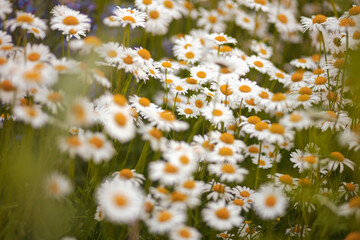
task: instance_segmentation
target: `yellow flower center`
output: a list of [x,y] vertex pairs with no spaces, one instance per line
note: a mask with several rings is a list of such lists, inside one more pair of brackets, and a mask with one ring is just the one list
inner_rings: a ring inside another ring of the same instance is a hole
[[276,196],[272,194],[270,194],[270,195],[266,197],[265,201],[265,205],[268,207],[272,207],[276,204],[277,200]]
[[230,164],[224,164],[221,169],[221,170],[223,173],[227,173],[231,174],[235,173],[235,168]]
[[315,24],[320,24],[326,22],[327,20],[326,16],[320,14],[318,15],[317,15],[313,18],[312,23]]
[[230,218],[230,214],[227,208],[221,208],[216,211],[216,216],[220,219],[221,219],[225,220]]
[[99,149],[102,148],[102,147],[104,144],[103,140],[101,138],[94,136],[90,138],[89,141],[90,144]]
[[278,13],[277,18],[281,23],[286,24],[288,21],[287,17],[285,17],[287,16],[283,14],[279,14]]
[[120,170],[119,174],[121,178],[130,179],[134,178],[133,177],[133,172],[129,169],[123,169],[121,170]]
[[63,19],[63,24],[72,26],[80,24],[79,23],[79,22],[77,18],[73,16],[68,16]]
[[293,179],[290,175],[286,174],[283,175],[279,177],[279,181],[285,184],[290,185],[293,183]]
[[117,124],[122,127],[124,127],[125,126],[127,122],[127,118],[124,114],[120,113],[117,113],[114,117],[114,119],[116,123]]

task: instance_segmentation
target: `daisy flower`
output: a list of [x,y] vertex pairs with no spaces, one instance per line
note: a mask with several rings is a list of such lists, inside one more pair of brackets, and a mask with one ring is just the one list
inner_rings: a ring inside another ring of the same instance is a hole
[[291,111],[293,105],[291,99],[288,98],[286,94],[280,92],[278,93],[273,94],[269,102],[265,102],[268,104],[265,106],[265,111],[269,113]]
[[170,24],[171,20],[171,16],[168,12],[163,6],[159,5],[154,5],[156,6],[152,6],[147,9],[147,20],[145,26],[145,31],[150,32],[155,35],[163,35],[167,32],[169,24]]
[[120,8],[118,5],[114,10],[113,12],[114,16],[113,16],[115,20],[118,20],[122,25],[122,27],[126,27],[128,25],[133,29],[137,27],[145,27],[145,22],[146,14],[135,9],[126,8]]
[[317,92],[321,92],[327,90],[328,87],[327,82],[328,82],[325,76],[326,75],[322,75],[324,74],[320,75],[315,78],[311,78],[309,83],[311,84],[308,87]]
[[[284,190],[285,192],[290,191],[294,189],[296,185],[297,181],[298,180],[294,178],[288,174],[284,174],[276,173],[275,176],[275,181],[274,186]],[[272,178],[272,175],[267,176],[270,178]]]
[[40,106],[35,105],[31,106],[26,105],[22,106],[15,106],[13,111],[16,118],[16,119],[24,122],[31,125],[32,127],[36,129],[40,128],[45,125],[48,121],[49,118],[48,115],[41,110]]
[[218,162],[222,162],[227,161],[234,164],[237,162],[239,162],[243,161],[244,158],[243,157],[236,148],[232,145],[225,144],[221,143],[220,143],[216,145],[214,149],[208,156],[208,161],[217,163]]
[[169,163],[162,161],[157,161],[155,162],[151,162],[149,165],[149,171],[150,175],[149,176],[152,181],[156,181],[159,180],[162,184],[167,185],[173,185],[180,181],[182,178],[186,176],[184,170],[179,166],[175,166],[177,165]]
[[233,118],[233,114],[231,110],[226,105],[219,103],[217,103],[213,102],[215,103],[209,105],[204,108],[203,112],[203,116],[213,124],[216,126],[217,125],[220,123],[225,123],[225,125],[229,125],[228,124]]
[[91,157],[92,160],[93,158],[94,163],[98,164],[102,162],[103,161],[107,161],[111,159],[115,153],[115,150],[111,142],[110,142],[106,139],[105,135],[99,132],[95,133],[90,132],[86,132],[85,134],[85,138],[87,142],[89,147],[88,150]]
[[341,173],[344,169],[344,165],[351,169],[353,172],[355,163],[352,161],[346,158],[345,158],[343,154],[339,152],[331,152],[330,154],[330,158],[326,160],[328,160],[328,165],[327,167],[329,171],[335,171],[339,168]]
[[1,102],[5,104],[9,104],[14,101],[17,97],[17,93],[18,93],[17,89],[12,82],[8,79],[3,79],[5,80],[0,80],[1,84],[0,85],[0,96]]
[[248,187],[244,186],[237,186],[232,189],[235,196],[236,197],[240,198],[247,201],[248,202],[252,202],[253,198],[253,193],[254,195],[255,191]]
[[169,238],[172,240],[186,240],[190,239],[195,240],[199,240],[201,239],[201,235],[199,231],[197,229],[183,225],[184,226],[177,226],[172,230],[169,233]]
[[200,84],[204,84],[215,79],[217,74],[216,75],[215,69],[213,66],[205,65],[198,65],[200,66],[192,67],[190,69],[190,73],[192,78],[193,78]]
[[153,0],[135,0],[135,6],[142,11],[146,11],[148,8],[156,6],[158,3],[157,1]]
[[273,160],[270,158],[266,156],[260,156],[260,158],[252,158],[252,163],[259,166],[259,168],[264,169],[268,169],[272,167],[273,165]]
[[104,25],[108,26],[109,27],[120,27],[122,24],[119,20],[115,18],[116,17],[112,15],[112,16],[105,17],[103,20]]
[[359,184],[355,184],[354,182],[343,182],[341,186],[340,186],[338,191],[339,191],[341,197],[344,197],[346,201],[347,200],[351,197],[357,196],[359,188]]
[[339,206],[338,214],[342,216],[349,216],[347,217],[354,215],[358,219],[360,219],[360,196],[356,196],[351,198],[349,198],[351,199],[347,202]]
[[249,0],[244,2],[244,4],[248,7],[256,11],[260,11],[267,12],[269,11],[269,6],[270,4],[266,1],[268,0]]
[[213,178],[209,183],[208,182],[204,188],[204,192],[211,192],[207,194],[207,199],[216,201],[219,199],[223,199],[226,201],[230,201],[232,198],[233,197],[231,188],[223,184],[216,182]]
[[172,207],[171,208],[163,209],[159,209],[154,211],[152,218],[151,218],[145,222],[149,226],[149,231],[155,233],[165,233],[169,232],[178,226],[182,226],[185,222],[186,220],[186,216],[183,211],[179,210],[178,208]]
[[233,205],[226,205],[224,201],[220,201],[216,202],[209,202],[206,207],[206,208],[202,210],[202,216],[205,222],[211,227],[217,230],[230,230],[234,227],[238,227],[244,220],[240,215],[240,209]]
[[247,58],[246,57],[246,62],[247,62],[250,68],[254,68],[261,73],[266,74],[269,68],[270,69],[272,67],[272,63],[269,61],[257,56],[254,55]]
[[143,67],[144,67],[143,64],[142,58],[140,57],[136,51],[130,48],[123,48],[118,58],[118,69],[125,69],[126,72],[134,73],[135,72]]
[[93,124],[95,120],[94,117],[93,104],[89,102],[89,100],[85,98],[79,98],[74,101],[70,106],[68,110],[68,120],[71,125],[78,126],[89,126]]
[[325,121],[321,121],[317,123],[317,126],[321,128],[322,131],[326,131],[328,129],[333,129],[337,131],[341,130],[345,128],[351,123],[351,119],[348,116],[346,112],[342,111],[338,112],[340,113],[336,113],[333,111],[327,111],[325,112],[321,112],[321,114],[323,118]]
[[229,201],[229,205],[233,205],[240,209],[241,210],[245,210],[243,211],[248,212],[250,210],[251,206],[251,202],[250,202],[247,200],[245,200],[241,198],[234,197],[234,198],[230,203]]
[[108,42],[110,43],[106,43],[101,46],[96,48],[95,50],[100,56],[100,57],[104,58],[106,62],[112,65],[118,63],[120,55],[121,55],[122,49],[118,43],[112,42]]
[[34,97],[35,102],[39,102],[45,105],[50,109],[52,113],[56,114],[58,112],[58,108],[59,110],[63,110],[63,104],[64,96],[63,92],[53,91],[55,90],[50,90],[44,87],[43,88],[39,88],[38,91]]
[[71,193],[73,188],[71,183],[69,179],[65,176],[59,173],[53,173],[46,179],[45,184],[45,190],[47,195],[58,200],[67,196]]
[[235,18],[235,21],[236,25],[248,31],[253,31],[253,30],[255,26],[255,17],[252,15],[250,15],[243,11],[239,10]]
[[264,140],[266,141],[273,144],[277,144],[281,145],[282,144],[286,141],[292,141],[294,137],[294,132],[289,129],[285,128],[282,124],[277,123],[273,123],[269,128],[269,131],[268,138]]
[[0,1],[0,19],[4,20],[6,17],[6,15],[10,14],[12,11],[12,7],[11,2],[10,2],[7,0],[4,0]]
[[97,199],[99,205],[104,211],[105,216],[109,221],[117,223],[132,223],[137,220],[140,214],[144,199],[142,191],[138,188],[133,185],[123,181],[116,179],[109,181],[106,181],[101,184],[96,193]]
[[243,181],[245,177],[249,172],[248,170],[243,168],[239,168],[237,165],[228,163],[224,164],[222,163],[218,163],[216,164],[210,164],[208,167],[209,172],[219,177],[220,181],[232,182],[236,182],[239,183]]
[[200,16],[202,16],[198,19],[197,24],[199,27],[203,27],[204,30],[208,32],[210,31],[215,32],[222,32],[224,31],[226,27],[223,17],[215,10],[208,11],[204,9],[200,9]]
[[135,135],[135,127],[132,118],[130,114],[131,114],[129,109],[115,108],[117,109],[113,108],[109,113],[104,116],[104,128],[105,130],[110,136],[123,143],[126,142],[130,141]]
[[135,169],[129,169],[125,168],[121,170],[113,173],[112,175],[114,178],[115,179],[119,179],[122,181],[128,182],[138,187],[142,184],[145,179],[145,178],[142,174],[138,173],[137,174]]
[[48,46],[41,44],[38,45],[34,44],[27,44],[25,49],[26,55],[27,60],[31,62],[44,62],[48,61],[52,58],[54,57],[50,52],[50,50]]
[[295,59],[291,61],[290,62],[291,65],[297,68],[308,69],[313,69],[315,68],[315,64],[311,61],[310,61],[305,58],[297,58],[299,59]]
[[317,30],[322,32],[326,30],[326,29],[329,25],[336,24],[337,20],[335,17],[327,17],[323,15],[319,14],[320,15],[313,16],[310,18],[309,18],[302,16],[300,22],[301,20],[302,28],[303,32],[306,32],[308,30],[312,31],[316,31]]
[[194,106],[189,103],[190,104],[179,104],[179,106],[177,108],[177,113],[182,116],[185,116],[185,118],[197,118],[200,114],[199,110]]
[[187,130],[189,126],[187,122],[177,120],[176,117],[173,112],[172,112],[168,110],[158,110],[153,114],[148,116],[150,121],[152,125],[157,127],[159,130],[166,131],[174,130],[177,131],[182,131]]
[[73,36],[80,40],[80,35],[85,36],[85,32],[89,31],[91,27],[90,23],[91,21],[89,17],[79,12],[66,7],[67,6],[61,6],[62,9],[56,7],[55,6],[51,12],[53,16],[50,21],[51,29],[61,31],[63,35],[67,35],[66,37],[68,42]]
[[223,33],[214,33],[207,35],[207,36],[209,40],[214,42],[216,45],[231,44],[235,44],[237,43],[236,39],[233,38]]
[[264,185],[260,187],[259,191],[254,194],[253,206],[256,213],[260,218],[265,219],[275,219],[276,217],[280,217],[284,215],[288,204],[288,202],[286,198],[281,190],[271,185]]
[[287,33],[297,31],[299,30],[299,25],[294,14],[290,9],[282,7],[282,6],[279,7],[275,5],[272,5],[268,15],[269,17],[269,22],[274,23],[277,30],[281,33]]
[[236,89],[235,93],[238,100],[239,101],[253,99],[258,97],[258,93],[259,95],[261,90],[256,82],[248,80],[250,79],[241,78],[239,82],[238,80],[235,84],[236,84]]
[[293,128],[297,130],[307,129],[312,125],[312,121],[310,117],[304,112],[303,112],[296,111],[292,113],[284,116],[284,117],[281,118],[280,123],[284,126],[289,128]]
[[60,151],[68,153],[71,158],[73,158],[76,156],[78,156],[85,160],[88,160],[89,158],[88,146],[85,140],[85,139],[84,135],[74,135],[66,137],[60,137],[59,140],[59,147]]
[[15,14],[16,14],[16,18],[5,21],[5,26],[6,28],[10,28],[11,33],[12,32],[18,27],[23,28],[21,29],[27,30],[33,28],[39,28],[43,30],[47,30],[47,26],[45,22],[39,18],[34,15],[34,14],[22,11],[16,11]]
[[196,181],[191,178],[183,180],[182,180],[178,186],[177,185],[176,190],[183,192],[189,195],[196,196],[198,197],[203,193],[205,185],[204,182],[200,181]]
[[160,0],[159,2],[161,6],[165,7],[164,8],[171,17],[171,18],[176,19],[180,19],[182,16],[180,10],[180,5],[178,1],[170,0]]

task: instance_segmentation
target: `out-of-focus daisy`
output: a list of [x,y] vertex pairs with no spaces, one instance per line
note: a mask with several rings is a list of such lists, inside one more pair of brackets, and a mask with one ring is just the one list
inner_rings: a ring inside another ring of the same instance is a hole
[[198,230],[194,229],[196,228],[185,226],[185,225],[183,226],[177,226],[172,230],[170,231],[169,236],[171,240],[188,240],[186,239],[200,240],[201,236],[201,235]]
[[240,225],[244,220],[240,215],[240,209],[239,209],[233,205],[226,205],[224,201],[220,201],[216,202],[211,202],[207,204],[206,208],[202,210],[202,215],[205,222],[211,227],[218,230],[229,230]]
[[156,6],[152,6],[147,9],[147,19],[145,27],[146,32],[150,32],[155,35],[162,35],[166,33],[168,29],[168,27],[171,21],[171,16],[168,12],[163,6],[159,5],[154,5]]
[[178,182],[184,177],[186,176],[184,170],[180,167],[173,164],[162,161],[157,161],[155,162],[151,162],[149,165],[150,180],[151,179],[155,181],[159,180],[162,184],[167,185],[172,185]]
[[297,130],[306,129],[310,127],[312,123],[312,122],[308,115],[304,112],[303,112],[296,111],[288,115],[285,115],[282,119],[281,117],[280,123],[285,126],[289,128],[294,128]]
[[232,112],[231,111],[228,107],[223,104],[218,103],[214,103],[209,105],[204,108],[203,113],[204,117],[208,120],[213,124],[216,125],[220,123],[225,123],[226,125],[232,120],[233,116]]
[[40,106],[35,105],[31,106],[26,105],[24,106],[15,106],[13,112],[14,110],[14,115],[18,121],[19,120],[31,125],[34,128],[40,128],[46,124],[49,118],[48,115],[41,110]]
[[201,16],[198,20],[197,25],[204,28],[205,31],[219,32],[223,32],[225,29],[226,25],[225,25],[223,17],[215,10],[208,11],[204,9],[200,9],[200,16]]
[[132,184],[116,179],[111,180],[103,182],[98,189],[96,194],[99,205],[104,211],[105,216],[109,221],[117,223],[131,223],[137,220],[139,216],[143,204],[144,198],[142,191],[138,188]]
[[333,129],[339,131],[337,130],[343,129],[351,123],[351,119],[348,116],[346,112],[342,111],[336,113],[333,111],[328,111],[324,112],[321,112],[324,121],[319,121],[317,125],[321,128],[322,131],[326,131],[328,129]]
[[156,126],[159,129],[163,131],[169,131],[172,129],[176,131],[182,131],[188,129],[189,126],[187,122],[181,121],[176,119],[176,117],[173,112],[172,112],[168,110],[157,110],[156,112],[151,115],[148,116],[150,121],[152,125]]
[[80,98],[78,99],[77,99],[71,104],[69,108],[68,115],[69,122],[71,125],[78,126],[88,126],[94,123],[94,117],[93,106],[89,101],[88,99],[84,98]]
[[264,169],[268,169],[272,167],[273,166],[273,162],[272,159],[267,156],[260,156],[260,158],[252,158],[252,163],[259,166],[259,168]]
[[115,154],[115,150],[111,142],[109,142],[103,134],[98,132],[98,133],[87,132],[85,135],[86,140],[89,146],[88,150],[90,155],[90,158],[97,164],[103,162],[101,161],[106,161],[110,160],[113,155]]
[[270,4],[266,1],[268,0],[248,0],[250,1],[245,1],[244,4],[252,9],[256,10],[254,11],[258,11],[260,10],[264,12],[268,12],[269,10],[269,6]]
[[39,18],[34,15],[34,14],[22,11],[16,11],[16,18],[14,19],[10,19],[5,22],[5,26],[6,28],[10,28],[11,33],[12,32],[18,27],[20,27],[24,30],[30,29],[36,27],[34,28],[39,28],[43,30],[47,30],[47,26],[45,22]]
[[154,211],[152,218],[151,218],[145,222],[149,226],[149,231],[156,233],[164,233],[168,232],[172,230],[176,227],[185,223],[186,217],[184,213],[180,209],[172,207],[173,208],[163,209],[159,209]]
[[107,16],[109,17],[105,17],[103,20],[104,25],[105,25],[109,27],[119,27],[121,26],[121,22],[117,19],[116,20],[115,16]]
[[10,2],[7,0],[4,0],[0,1],[0,17],[3,21],[6,17],[6,15],[10,14],[12,11],[12,7],[11,2]]
[[275,219],[276,217],[280,217],[284,215],[288,204],[288,202],[281,190],[271,185],[266,185],[260,187],[259,191],[254,194],[253,206],[256,213],[263,219]]
[[360,219],[360,196],[356,196],[351,198],[349,198],[351,199],[347,202],[339,206],[339,209],[338,214],[342,216],[349,216],[356,215],[354,216],[358,219]]
[[114,109],[109,113],[104,116],[104,128],[107,133],[114,138],[121,142],[127,142],[131,140],[135,135],[135,127],[132,118],[130,114],[131,114],[129,109],[125,109],[117,108],[115,109]]
[[47,195],[56,199],[60,199],[64,197],[65,197],[71,193],[73,188],[71,183],[69,179],[65,176],[59,173],[52,173],[47,179],[45,183],[45,190]]
[[243,168],[239,168],[237,165],[228,163],[224,164],[222,163],[219,163],[215,164],[211,164],[208,166],[209,172],[219,177],[221,182],[222,181],[233,182],[237,182],[239,183],[243,181],[245,177],[246,176],[243,176],[248,174],[248,170]]

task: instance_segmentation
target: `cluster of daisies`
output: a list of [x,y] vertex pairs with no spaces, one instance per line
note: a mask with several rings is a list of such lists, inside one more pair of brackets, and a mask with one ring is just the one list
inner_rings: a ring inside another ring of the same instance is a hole
[[[103,24],[107,27],[124,29],[124,42],[116,40],[105,42],[91,33],[92,20],[85,14],[64,5],[53,6],[49,22],[28,12],[14,11],[9,1],[0,0],[0,17],[4,22],[4,31],[0,31],[0,100],[3,113],[0,120],[22,122],[36,129],[52,126],[62,129],[63,134],[57,140],[59,152],[69,159],[80,159],[100,165],[116,158],[126,162],[128,156],[118,157],[121,146],[130,146],[138,135],[144,143],[144,156],[150,150],[159,156],[153,161],[141,156],[133,168],[114,169],[97,188],[94,203],[96,207],[95,220],[134,226],[141,220],[151,234],[165,234],[173,240],[200,239],[206,235],[204,226],[215,230],[219,239],[260,239],[279,225],[286,226],[281,234],[302,238],[312,235],[310,216],[316,216],[318,209],[324,207],[347,220],[360,221],[359,184],[350,176],[354,171],[359,172],[359,166],[348,152],[360,150],[360,134],[358,120],[350,117],[347,110],[356,104],[356,89],[350,87],[354,80],[347,68],[350,52],[357,50],[360,44],[360,7],[355,5],[338,18],[319,15],[298,18],[297,1],[233,0],[218,1],[217,9],[205,9],[185,0],[135,0],[135,8],[114,7],[111,15],[103,19]],[[131,46],[130,31],[135,28],[142,28],[153,35],[166,35],[171,23],[180,19],[195,22],[199,28],[171,37],[173,58],[152,59],[151,49]],[[308,45],[315,49],[316,54],[300,56],[281,66],[271,61],[277,44],[258,39],[277,39],[294,44],[303,42],[303,32],[309,35]],[[70,177],[55,171],[46,180],[45,188],[48,195],[59,200],[70,195],[74,189]],[[48,45],[27,42],[28,36],[43,40],[50,31],[58,31],[66,38],[69,55],[53,53]],[[242,28],[243,33],[254,38],[242,48],[240,37],[224,34],[229,26]],[[316,136],[326,135],[337,136],[327,141],[340,142],[324,149],[319,148]],[[81,83],[83,92],[73,94],[65,91],[64,83],[72,85],[73,80]],[[140,90],[155,84],[157,90],[146,96]],[[80,61],[90,54],[96,55],[96,62]],[[352,232],[347,239],[359,239],[360,233]],[[89,90],[96,88],[95,94],[88,94]],[[70,58],[70,52],[77,57]]]

